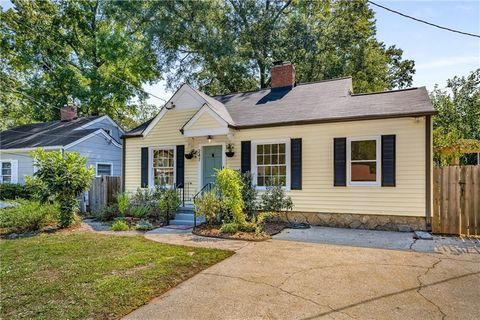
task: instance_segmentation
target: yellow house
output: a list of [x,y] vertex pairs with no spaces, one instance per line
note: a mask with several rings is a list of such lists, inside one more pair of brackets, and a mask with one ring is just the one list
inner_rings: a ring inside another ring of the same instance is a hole
[[280,62],[272,67],[272,85],[269,89],[211,97],[185,84],[176,92],[155,117],[124,135],[124,186],[127,191],[164,185],[179,188],[185,206],[189,205],[195,195],[212,182],[214,170],[225,166],[253,174],[255,187],[262,191],[274,181],[282,182],[293,201],[294,208],[287,218],[291,220],[306,220],[311,224],[357,228],[393,230],[424,229],[429,225],[432,203],[431,176],[431,120],[434,110],[424,87],[365,94],[353,94],[351,77],[296,85],[294,65]]

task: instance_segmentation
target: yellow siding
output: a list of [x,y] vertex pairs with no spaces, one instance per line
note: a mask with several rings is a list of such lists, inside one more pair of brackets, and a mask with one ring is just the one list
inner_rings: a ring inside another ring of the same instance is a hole
[[[422,117],[418,121],[413,118],[346,122],[237,130],[234,137],[235,153],[234,158],[226,158],[226,166],[240,170],[240,143],[244,140],[259,140],[281,138],[302,138],[303,148],[303,159],[302,190],[293,190],[288,192],[292,198],[295,211],[345,213],[425,216],[425,121]],[[396,134],[396,187],[377,187],[367,186],[333,187],[333,137],[379,136],[383,134]],[[127,138],[126,159],[126,189],[132,191],[140,186],[140,148],[148,146],[186,144],[189,149],[192,145],[197,149],[199,144],[207,143],[206,138],[197,138],[188,140],[181,135],[179,129],[193,114],[196,110],[171,110],[145,138]],[[185,183],[191,183],[191,189],[197,189],[199,159],[185,160]],[[227,137],[214,137],[212,144],[222,142],[227,144]]]
[[224,127],[209,114],[206,112],[199,117],[189,129],[189,130],[202,129],[208,129],[220,128]]
[[[180,110],[173,109],[167,112],[164,116],[150,132],[146,137],[130,138],[126,139],[125,162],[125,187],[127,191],[134,191],[140,186],[141,178],[141,147],[167,146],[178,145],[184,144],[187,152],[189,147],[187,138],[184,137],[179,130],[188,119],[190,119],[197,110],[196,109]],[[197,166],[194,158],[193,160],[185,162],[185,183],[192,180],[197,181],[193,178],[196,174]]]
[[[294,211],[399,215],[420,216],[425,216],[425,121],[422,117],[418,122],[413,118],[361,121],[255,129],[241,130],[236,133],[235,150],[239,152],[241,140],[256,140],[278,138],[302,138],[303,159],[302,190],[293,190],[289,192],[294,204]],[[333,138],[338,137],[382,135],[383,134],[396,134],[396,187],[373,187],[369,186],[333,187]],[[240,168],[240,153],[236,152],[235,157],[227,164],[233,168]]]

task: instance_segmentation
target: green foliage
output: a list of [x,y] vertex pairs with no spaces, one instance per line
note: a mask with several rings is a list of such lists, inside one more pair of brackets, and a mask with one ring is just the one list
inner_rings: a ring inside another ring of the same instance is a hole
[[149,212],[150,211],[150,207],[146,205],[143,205],[139,204],[137,205],[131,206],[128,211],[128,214],[133,217],[136,218],[145,218]]
[[258,193],[254,185],[253,180],[253,176],[250,172],[242,173],[242,181],[243,185],[242,190],[242,197],[244,204],[244,211],[247,215],[248,218],[252,218],[257,210],[257,206],[256,202]]
[[220,229],[220,232],[223,233],[234,233],[238,231],[239,229],[239,224],[235,222],[231,222],[227,223],[223,223]]
[[13,200],[19,198],[26,199],[30,199],[32,195],[31,192],[27,186],[13,183],[0,183],[0,200]]
[[[0,70],[1,80],[0,101],[2,116],[6,115],[13,120],[11,125],[16,125],[33,120],[44,121],[59,119],[58,107],[73,101],[78,105],[80,115],[94,115],[107,114],[128,127],[134,126],[138,108],[147,111],[152,107],[146,103],[146,94],[137,89],[145,83],[150,83],[159,80],[161,66],[151,42],[142,32],[144,25],[151,20],[146,17],[132,17],[130,12],[117,10],[115,5],[108,1],[15,1],[15,8],[0,12],[2,27],[0,46],[2,53],[2,63],[6,66]],[[145,6],[139,2],[136,6],[140,8]]]
[[143,219],[139,221],[138,221],[135,227],[136,230],[144,231],[148,231],[153,229],[155,227],[147,220]]
[[111,226],[111,230],[114,231],[126,231],[130,230],[130,228],[127,223],[123,220],[116,220]]
[[434,150],[434,156],[436,164],[445,165],[453,164],[462,154],[465,146],[462,142],[462,139],[471,139],[480,140],[480,69],[477,69],[465,77],[455,77],[447,81],[447,86],[446,90],[440,89],[436,86],[430,97],[438,114],[433,117],[434,130],[433,134]]
[[78,209],[78,202],[77,197],[83,192],[88,190],[94,176],[94,171],[92,167],[86,169],[86,158],[77,153],[71,152],[64,152],[63,156],[61,152],[53,151],[49,152],[39,149],[31,153],[34,159],[34,164],[38,169],[33,178],[29,179],[27,182],[33,185],[43,185],[41,198],[43,203],[52,198],[59,203],[60,209],[60,227],[66,227],[71,224]]
[[245,215],[243,211],[244,204],[242,197],[242,190],[243,186],[241,177],[239,172],[228,168],[224,168],[217,171],[215,181],[215,187],[223,204],[223,206],[229,215],[231,215],[231,220],[242,225],[245,221]]
[[219,220],[221,214],[223,210],[222,202],[220,198],[213,192],[205,192],[203,195],[195,200],[195,210],[197,215],[200,216],[205,217],[207,224],[216,224]]
[[166,189],[162,191],[158,206],[161,214],[161,220],[166,224],[168,224],[169,220],[174,217],[176,210],[180,207],[181,201],[179,195],[175,189]]
[[0,209],[0,229],[2,229],[2,233],[37,231],[46,226],[58,223],[59,215],[59,206],[55,204],[41,203],[37,201],[23,200],[17,200],[18,206],[11,207],[3,209]]
[[108,205],[104,206],[93,214],[96,220],[103,221],[111,221],[119,216],[119,211],[117,206],[116,204],[114,205]]
[[130,202],[130,198],[128,193],[124,192],[120,192],[116,194],[116,196],[118,211],[124,216],[128,208]]
[[[341,0],[298,1],[232,0],[226,1],[165,2],[161,4],[155,3],[138,10],[137,14],[155,11],[155,19],[142,30],[159,41],[156,49],[163,54],[167,68],[169,85],[176,88],[180,82],[188,82],[210,94],[221,94],[265,88],[270,84],[270,68],[275,59],[294,61],[298,82],[308,82],[352,75],[354,92],[382,91],[386,88],[411,86],[414,69],[414,61],[402,59],[403,51],[395,46],[387,47],[375,38],[376,32],[374,11],[370,9],[366,0],[353,1]],[[181,59],[181,68],[177,65]]]
[[262,204],[261,205],[263,210],[267,212],[278,212],[286,210],[293,210],[293,203],[290,197],[286,195],[285,191],[282,186],[277,184],[271,187],[268,187],[266,191],[261,195]]

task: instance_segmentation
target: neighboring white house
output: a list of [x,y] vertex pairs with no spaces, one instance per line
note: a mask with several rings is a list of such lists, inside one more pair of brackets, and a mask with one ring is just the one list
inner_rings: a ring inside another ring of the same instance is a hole
[[33,175],[35,170],[30,152],[36,149],[53,150],[77,152],[86,157],[88,166],[94,166],[96,175],[120,176],[122,171],[122,148],[121,137],[125,132],[108,116],[94,116],[77,118],[76,109],[72,106],[66,106],[61,109],[61,120],[42,123],[30,124],[16,127],[0,132],[0,164],[1,168],[0,183],[7,182],[24,184],[24,177]]

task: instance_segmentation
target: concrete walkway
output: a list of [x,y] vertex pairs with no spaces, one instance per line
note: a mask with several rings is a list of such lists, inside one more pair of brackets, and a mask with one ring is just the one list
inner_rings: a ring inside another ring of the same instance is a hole
[[480,254],[463,251],[438,253],[415,252],[410,250],[391,250],[353,246],[279,240],[271,240],[263,242],[250,242],[236,241],[225,245],[225,240],[209,242],[187,233],[166,233],[158,232],[146,234],[152,240],[178,244],[222,247],[236,250],[236,254],[202,272],[128,315],[126,319],[340,319],[390,319],[394,318],[411,319],[480,319]]

